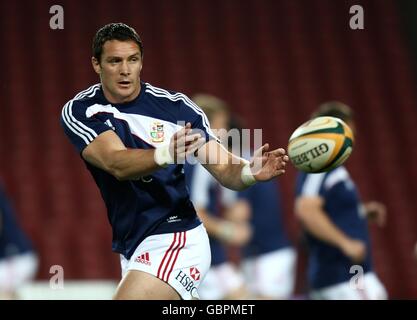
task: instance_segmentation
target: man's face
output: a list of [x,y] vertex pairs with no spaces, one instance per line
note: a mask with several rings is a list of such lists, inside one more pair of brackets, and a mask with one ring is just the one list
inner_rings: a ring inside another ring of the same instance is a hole
[[100,77],[105,96],[110,103],[123,103],[128,102],[136,98],[140,91],[140,74],[142,67],[142,61],[139,46],[133,41],[125,41],[111,40],[104,43],[100,63],[94,56],[92,59],[93,68]]

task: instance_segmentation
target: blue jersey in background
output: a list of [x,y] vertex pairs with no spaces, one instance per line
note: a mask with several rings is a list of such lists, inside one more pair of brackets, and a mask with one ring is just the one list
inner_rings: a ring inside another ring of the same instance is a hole
[[[329,172],[316,174],[299,173],[296,186],[296,197],[303,196],[322,197],[324,201],[324,205],[323,209],[334,224],[347,235],[352,238],[364,241],[367,246],[367,255],[365,261],[361,265],[365,273],[372,270],[370,241],[367,226],[367,222],[356,186],[351,179],[348,172],[345,167],[341,166]],[[318,239],[306,231],[306,237],[309,249],[308,276],[310,284],[313,289],[317,289],[344,282],[349,281],[353,275],[350,271],[351,266],[355,264],[338,248]]]
[[266,253],[290,246],[290,242],[287,235],[283,222],[283,216],[281,200],[277,183],[275,179],[267,182],[257,183],[243,191],[239,192],[239,197],[247,200],[250,205],[252,210],[250,223],[253,229],[253,234],[249,243],[244,247],[243,252],[244,257],[248,257],[255,256]]

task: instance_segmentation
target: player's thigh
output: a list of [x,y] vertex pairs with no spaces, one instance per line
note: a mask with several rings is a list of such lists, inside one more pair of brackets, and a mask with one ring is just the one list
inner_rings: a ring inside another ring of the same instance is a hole
[[358,283],[353,283],[350,281],[348,281],[314,291],[312,293],[312,299],[337,300],[378,300],[387,298],[387,294],[385,288],[373,272],[367,272],[363,277]]
[[231,300],[248,298],[248,291],[245,285],[244,278],[240,270],[232,264],[228,262],[224,262],[224,263],[211,267],[199,288],[199,294],[202,300],[214,300],[231,299]]
[[146,272],[135,270],[129,270],[119,285],[114,296],[114,299],[119,300],[151,300],[155,299],[162,300],[179,300],[180,297],[176,290],[168,284],[154,276]]
[[290,248],[284,248],[278,250],[263,254],[256,257],[244,260],[243,264],[243,268],[246,280],[252,293],[259,298],[270,299],[286,299],[290,298],[294,291],[295,281],[296,253],[294,249]]
[[364,294],[363,290],[359,290],[359,288],[355,288],[349,281],[347,281],[319,289],[313,290],[310,294],[311,299],[316,300],[364,300]]
[[36,255],[31,252],[22,254],[16,255],[0,261],[0,291],[13,291],[17,289],[26,282],[32,279],[35,275],[38,268],[38,259]]
[[154,235],[148,237],[143,241],[139,245],[132,256],[128,259],[121,257],[122,274],[125,278],[130,270],[134,270],[143,272],[149,274],[155,278],[145,278],[150,280],[158,279],[172,288],[185,300],[198,299],[198,289],[210,266],[210,247],[207,232],[202,224],[190,230],[180,232]]
[[385,287],[374,272],[369,272],[364,275],[364,284],[366,292],[367,299],[374,300],[384,300],[388,299],[388,295]]

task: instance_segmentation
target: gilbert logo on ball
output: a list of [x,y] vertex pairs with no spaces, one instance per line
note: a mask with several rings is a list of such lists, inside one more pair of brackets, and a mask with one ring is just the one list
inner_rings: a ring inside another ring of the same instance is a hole
[[354,137],[351,129],[343,120],[334,117],[325,116],[318,117],[308,121],[300,126],[294,131],[289,140],[288,153],[290,160],[297,169],[310,173],[316,173],[329,171],[344,163],[350,155],[353,149]]

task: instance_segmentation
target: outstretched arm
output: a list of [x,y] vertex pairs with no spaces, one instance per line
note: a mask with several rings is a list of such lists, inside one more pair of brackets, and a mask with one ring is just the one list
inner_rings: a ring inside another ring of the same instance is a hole
[[211,140],[198,150],[198,158],[201,164],[225,187],[235,190],[242,190],[246,188],[250,185],[258,181],[267,181],[273,178],[281,175],[285,172],[284,168],[289,159],[284,149],[278,149],[268,152],[269,146],[270,145],[266,144],[255,152],[253,159],[249,162],[233,154],[227,150],[218,142]]
[[179,158],[183,158],[203,143],[200,134],[191,134],[191,124],[188,124],[172,136],[170,143],[166,148],[156,149],[128,149],[114,132],[110,130],[103,132],[83,150],[82,156],[86,161],[95,166],[102,169],[111,174],[119,180],[127,180],[136,179],[142,176],[146,176],[170,163],[176,162]]

